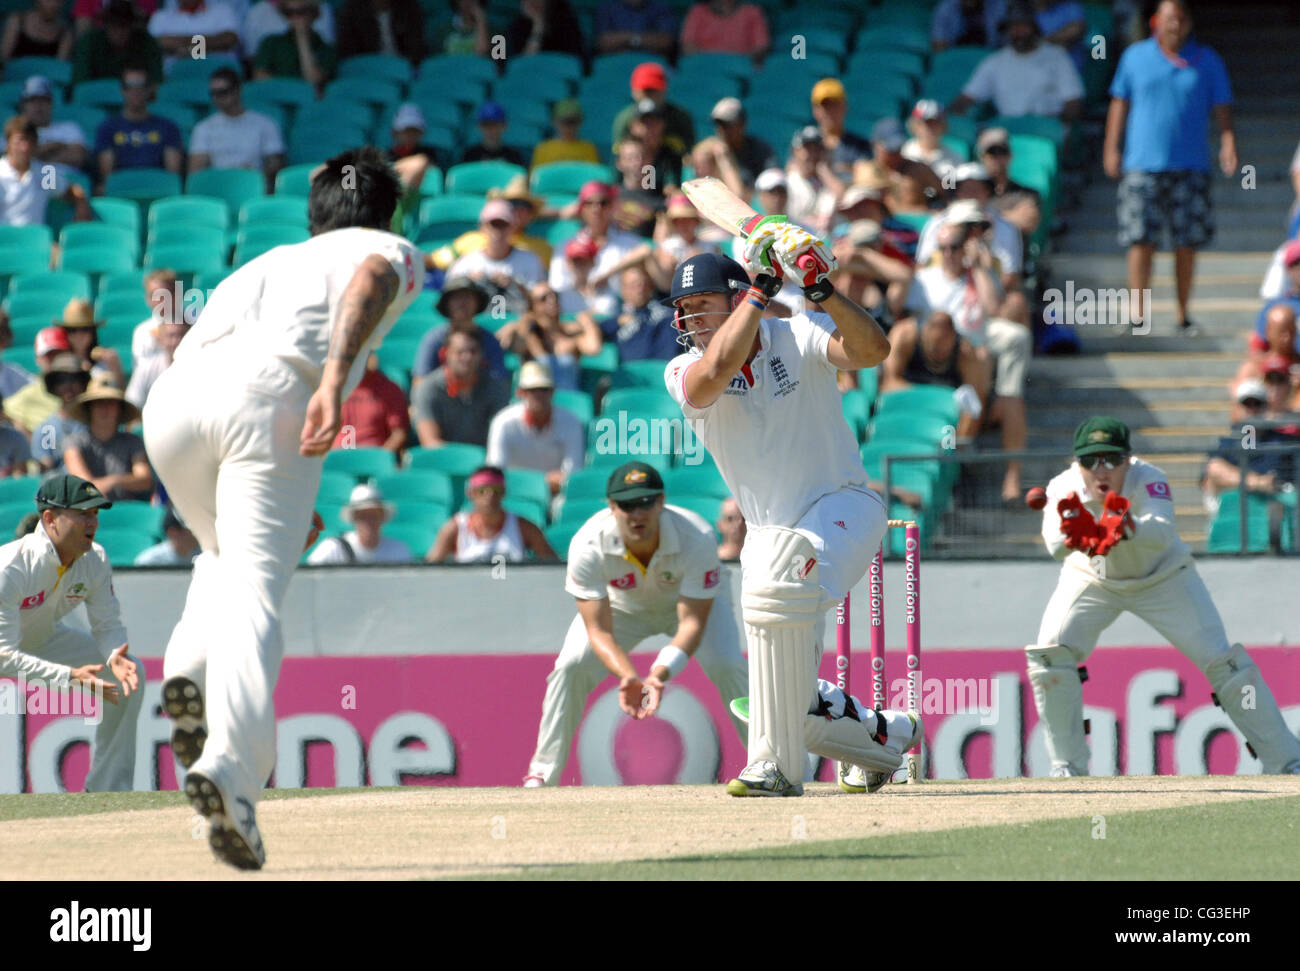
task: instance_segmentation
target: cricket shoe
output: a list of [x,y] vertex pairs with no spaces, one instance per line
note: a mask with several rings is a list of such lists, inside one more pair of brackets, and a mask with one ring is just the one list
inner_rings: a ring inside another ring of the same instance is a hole
[[210,847],[219,860],[241,870],[259,870],[265,862],[266,854],[256,822],[254,807],[250,800],[240,797],[230,800],[222,791],[216,780],[215,774],[202,770],[191,770],[186,775],[185,792],[193,808],[208,820]]
[[[901,770],[904,774],[900,781],[906,781],[906,767],[902,766],[892,772],[885,772],[869,770],[857,765],[847,765],[841,764],[839,782],[841,790],[850,793],[875,793],[889,783],[896,773]],[[906,741],[900,741],[896,735],[887,736],[885,743],[886,747],[904,754],[916,746],[923,738],[923,724],[920,716],[910,712],[906,714],[910,722],[911,732]],[[901,748],[894,747],[901,744]]]
[[165,680],[162,690],[162,706],[165,714],[175,722],[171,737],[171,747],[178,762],[187,770],[201,757],[207,736],[204,720],[204,706],[201,692],[195,682],[182,675]]
[[540,788],[544,786],[544,779],[538,775],[530,775],[524,778],[523,785],[524,788]]
[[772,797],[803,796],[803,783],[791,783],[784,775],[775,762],[768,760],[759,760],[746,767],[739,776],[728,783],[726,789],[729,795],[740,797],[754,796]]

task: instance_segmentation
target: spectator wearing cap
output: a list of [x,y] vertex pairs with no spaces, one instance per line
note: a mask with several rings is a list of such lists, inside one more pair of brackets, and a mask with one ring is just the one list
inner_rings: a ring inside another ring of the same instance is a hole
[[1294,301],[1300,297],[1300,237],[1286,242],[1276,250],[1260,289],[1260,297],[1266,301],[1290,300]]
[[431,165],[450,164],[450,157],[441,149],[425,144],[423,140],[427,126],[423,113],[415,103],[405,102],[398,106],[394,113],[390,127],[390,145],[384,154],[393,167],[402,185],[404,193],[400,206],[405,207],[418,205],[419,190]]
[[479,225],[484,237],[484,245],[458,258],[447,271],[449,275],[469,277],[486,290],[490,298],[501,296],[514,306],[522,305],[527,288],[545,278],[546,271],[541,261],[535,253],[515,245],[513,239],[518,231],[514,208],[502,198],[488,200],[481,210]]
[[682,180],[682,169],[683,155],[672,150],[665,143],[665,122],[664,107],[647,97],[638,102],[636,114],[629,123],[629,137],[638,138],[641,142],[648,160],[646,164],[653,165],[654,175],[652,188],[662,193],[677,188]]
[[553,497],[560,492],[569,474],[584,464],[587,429],[579,418],[565,409],[554,405],[554,382],[548,368],[536,362],[527,362],[521,367],[517,391],[520,401],[504,408],[492,419],[488,434],[486,463],[505,469],[526,468],[544,472]]
[[400,386],[387,377],[379,367],[378,355],[371,351],[367,359],[366,367],[360,382],[343,404],[340,415],[341,429],[332,447],[336,449],[355,447],[380,447],[390,451],[399,459],[406,446],[410,422],[408,402]]
[[279,127],[272,119],[256,111],[246,109],[242,101],[240,74],[231,68],[223,67],[211,73],[208,82],[209,93],[215,112],[195,125],[190,139],[188,172],[192,173],[209,168],[258,170],[264,173],[268,193],[273,192],[276,174],[285,164],[285,146]]
[[279,8],[288,25],[288,30],[266,36],[261,40],[254,57],[253,76],[258,80],[279,77],[299,78],[306,81],[319,91],[337,74],[338,54],[334,45],[326,41],[314,27],[320,8],[319,0],[281,0]]
[[80,125],[72,121],[54,122],[52,116],[53,104],[51,83],[45,77],[34,75],[24,81],[19,108],[20,112],[28,118],[37,130],[37,143],[32,153],[33,158],[46,163],[66,165],[76,169],[84,168],[88,157],[87,138]]
[[[242,48],[246,55],[253,56],[259,49],[262,40],[269,36],[283,34],[291,28],[283,12],[286,0],[260,0],[248,7],[242,22],[240,35]],[[332,5],[327,3],[319,6],[316,17],[311,23],[312,28],[327,44],[334,45],[337,39],[335,19]]]
[[1079,73],[1067,53],[1056,45],[1043,43],[1034,8],[1027,0],[1012,0],[1003,21],[1008,46],[984,58],[948,109],[951,114],[963,114],[973,105],[992,102],[997,114],[1008,117],[1030,115],[1057,117],[1067,124],[1078,118],[1082,108],[1084,89]]
[[843,83],[838,78],[823,78],[814,85],[811,92],[812,113],[825,148],[827,165],[839,180],[846,184],[852,180],[855,166],[871,158],[873,153],[872,145],[865,137],[846,130],[847,98]]
[[[536,255],[543,267],[548,267],[553,256],[553,248],[544,238],[527,234],[526,230],[544,208],[546,199],[533,194],[529,188],[528,177],[522,174],[511,178],[504,189],[491,189],[488,194],[488,199],[501,199],[509,204],[514,218],[515,229],[510,239],[513,246]],[[464,233],[451,243],[431,253],[433,266],[445,270],[460,257],[482,249],[486,246],[487,238],[482,230],[474,229]]]
[[21,57],[48,57],[65,61],[69,60],[74,40],[73,26],[64,15],[64,0],[34,0],[30,9],[12,12],[6,20],[3,36],[0,40],[0,60],[6,62]]
[[672,327],[674,311],[655,299],[655,288],[650,275],[639,267],[627,271],[622,275],[621,292],[621,305],[617,313],[599,321],[599,331],[604,342],[616,344],[620,361],[651,360],[669,361],[682,352],[676,340],[677,331]]
[[[72,83],[76,85],[88,80],[119,78],[128,64],[144,67],[150,79],[155,82],[162,80],[162,50],[139,18],[130,0],[111,0],[102,7],[101,24],[96,24],[79,12],[82,4],[98,0],[78,0],[78,7],[74,8],[78,34],[72,58]],[[146,13],[153,13],[153,0],[145,0],[149,5]]]
[[962,163],[962,159],[941,141],[947,130],[946,116],[942,105],[934,99],[922,99],[915,104],[909,116],[907,127],[912,136],[902,146],[900,152],[903,158],[926,165],[941,179],[949,171]]
[[986,349],[976,347],[957,333],[951,316],[943,310],[933,310],[920,325],[914,317],[900,322],[890,331],[890,354],[882,366],[880,388],[882,395],[919,385],[951,387],[964,405],[956,432],[959,440],[973,439],[977,431],[983,401],[987,400],[990,389],[991,363]]
[[456,330],[448,335],[445,362],[412,390],[412,412],[419,445],[426,447],[435,447],[451,442],[486,446],[491,418],[509,404],[509,381],[494,376],[483,368],[483,350],[489,340],[500,354],[500,346],[490,334],[484,339],[478,331]]
[[450,55],[476,55],[481,57],[489,55],[491,43],[489,25],[484,0],[449,0],[453,18],[446,26],[440,53]]
[[647,52],[669,58],[674,52],[678,31],[677,17],[673,9],[658,0],[605,0],[596,8],[594,27],[593,48],[596,55],[623,52]]
[[96,318],[91,303],[81,298],[74,298],[66,305],[61,317],[53,320],[53,324],[62,328],[66,334],[71,352],[77,356],[83,367],[96,379],[109,382],[120,388],[125,384],[123,367],[118,353],[114,349],[98,345],[98,329],[105,321]]
[[551,118],[555,137],[541,142],[534,148],[531,167],[535,169],[543,165],[564,161],[599,162],[599,153],[596,144],[580,137],[579,133],[583,118],[582,105],[575,99],[562,99],[553,105]]
[[505,32],[506,48],[509,57],[546,52],[568,53],[584,61],[586,55],[582,30],[576,14],[568,0],[520,0],[520,10]]
[[590,284],[599,248],[588,232],[582,230],[566,243],[560,252],[556,253],[551,264],[551,280],[558,274],[569,283],[566,288],[556,290],[559,296],[561,313],[567,315],[590,310],[598,315],[607,312],[612,305],[612,298],[606,294],[597,294]]
[[872,130],[873,160],[859,162],[854,168],[854,182],[882,187],[893,211],[918,213],[928,211],[933,200],[941,199],[944,193],[943,184],[928,164],[905,157],[902,152],[907,140],[904,128],[896,118],[886,117],[877,121]]
[[352,528],[343,534],[320,541],[307,556],[307,564],[337,566],[379,563],[410,563],[416,558],[405,542],[382,534],[383,527],[393,519],[396,511],[392,503],[385,500],[381,490],[373,484],[365,483],[353,487],[348,502],[340,512],[340,518]]
[[[653,262],[652,246],[638,237],[620,229],[613,224],[613,207],[616,191],[613,187],[594,181],[585,184],[580,191],[578,216],[582,224],[581,233],[595,246],[595,254],[585,288],[579,291],[587,303],[587,308],[598,318],[611,313],[617,299],[620,273],[630,266]],[[553,259],[549,274],[549,283],[559,293],[574,290],[577,281],[567,253],[564,260]],[[584,242],[578,250],[585,253],[587,247]]]
[[794,133],[791,144],[791,153],[785,170],[789,202],[787,216],[818,235],[827,234],[833,220],[836,199],[844,191],[844,186],[831,170],[827,160],[827,154],[820,130],[815,126],[807,126]]
[[154,479],[142,439],[138,435],[122,430],[124,426],[136,423],[140,418],[139,409],[124,398],[123,392],[109,384],[92,381],[70,412],[72,417],[86,426],[86,430],[68,437],[63,456],[64,465],[71,474],[89,481],[112,501],[150,501],[154,488]]
[[[677,265],[689,258],[704,253],[719,253],[722,249],[717,243],[700,237],[701,220],[698,212],[686,196],[676,192],[669,198],[665,212],[657,221],[655,229],[656,250],[654,255],[660,270],[659,279],[670,279]],[[655,282],[652,276],[651,285]]]
[[201,549],[198,541],[170,506],[164,516],[162,526],[164,538],[161,542],[142,551],[135,559],[133,565],[137,567],[190,567]]
[[665,199],[662,187],[657,179],[647,184],[647,167],[653,165],[653,160],[644,141],[636,135],[629,135],[620,142],[616,150],[615,167],[622,177],[614,204],[614,223],[622,230],[646,239],[653,237],[659,215],[665,211]]
[[506,110],[498,102],[486,101],[479,108],[476,115],[476,121],[480,136],[480,141],[468,147],[462,155],[461,162],[472,162],[490,160],[503,160],[525,168],[527,163],[520,153],[513,148],[504,144],[503,139],[507,124]]
[[683,55],[712,52],[738,53],[750,56],[756,66],[761,64],[771,45],[770,35],[766,18],[761,8],[754,4],[740,3],[736,0],[704,0],[693,5],[688,11],[683,23],[680,40],[680,50]]
[[993,127],[981,132],[976,143],[976,152],[978,160],[988,174],[992,195],[987,207],[1021,231],[1023,241],[1037,230],[1041,220],[1041,200],[1038,192],[1011,179],[1009,173],[1012,152],[1009,133],[1005,128]]
[[44,391],[57,402],[57,409],[34,428],[31,438],[31,456],[39,465],[42,474],[64,473],[64,451],[69,439],[86,431],[86,426],[75,417],[78,399],[89,388],[90,376],[80,365],[75,355],[65,352],[56,352],[42,380]]
[[164,54],[164,73],[169,74],[173,65],[182,58],[190,58],[200,37],[206,57],[215,54],[229,54],[233,58],[238,56],[240,48],[239,36],[240,18],[233,5],[222,0],[176,0],[175,6],[159,8],[150,17],[148,27],[150,34],[155,37]]
[[[496,338],[505,351],[516,354],[524,361],[536,361],[546,366],[553,376],[557,388],[561,390],[578,390],[580,382],[579,357],[598,354],[602,345],[601,333],[591,315],[585,311],[579,312],[572,323],[561,320],[559,297],[546,281],[541,281],[528,288],[528,311],[496,332]],[[633,271],[626,271],[625,278]]]
[[[870,312],[888,333],[901,310],[911,284],[913,270],[912,263],[895,250],[888,252],[881,223],[868,218],[859,218],[850,222],[845,233],[835,240],[832,249],[840,264],[833,281],[838,291]],[[847,202],[851,210],[857,208],[855,193],[871,191],[859,186],[850,187],[841,203],[842,208]]]
[[159,318],[151,333],[156,347],[155,352],[140,360],[135,361],[126,392],[127,399],[139,409],[143,408],[153,384],[172,363],[177,348],[192,327],[182,316],[172,321]]
[[[985,347],[995,366],[994,390],[997,401],[984,411],[1001,423],[1003,448],[1009,451],[1024,449],[1027,433],[1023,387],[1032,350],[1032,335],[1025,322],[998,317],[1004,301],[995,268],[995,259],[977,226],[951,221],[938,228],[936,239],[939,261],[917,271],[905,305],[923,320],[937,309],[949,313],[959,334],[978,348]],[[1019,461],[1008,462],[1001,493],[1005,502],[1019,501],[1021,490]]]
[[340,59],[369,54],[384,54],[401,57],[417,65],[426,55],[424,14],[417,0],[345,0],[338,14],[338,51]]
[[667,100],[667,79],[665,70],[661,64],[652,61],[640,64],[631,72],[630,83],[632,102],[616,115],[612,128],[611,145],[616,145],[630,132],[632,122],[639,112],[639,102],[647,98],[662,106],[664,111],[664,128],[663,143],[668,150],[682,158],[696,142],[693,122],[689,113]]
[[[34,376],[25,369],[9,361],[0,360],[0,398],[5,398],[17,392],[34,381]],[[7,311],[0,307],[0,356],[13,345],[14,336]]]
[[955,201],[948,208],[934,216],[923,226],[917,248],[917,264],[924,265],[931,262],[935,254],[938,229],[958,219],[971,226],[986,225],[989,245],[996,259],[1000,285],[1005,293],[1010,294],[1018,290],[1021,284],[1023,264],[1023,244],[1020,231],[1004,219],[990,204],[992,196],[991,181],[986,170],[978,163],[964,163],[949,175],[955,184]]
[[1007,0],[943,0],[933,10],[931,25],[931,49],[936,52],[955,46],[976,46],[993,48],[1001,45],[1002,22]]
[[471,277],[448,275],[434,309],[449,320],[447,324],[434,328],[425,334],[418,348],[412,372],[413,384],[418,384],[422,378],[444,363],[444,349],[452,333],[472,333],[479,342],[480,361],[494,378],[505,379],[509,376],[501,349],[491,332],[477,324],[474,318],[488,308],[488,292]]
[[93,214],[85,190],[77,183],[68,181],[57,165],[48,173],[45,166],[33,166],[38,142],[37,126],[23,114],[7,119],[4,128],[6,147],[4,155],[0,160],[0,198],[3,202],[0,223],[13,226],[44,225],[48,201],[51,196],[63,199],[74,207],[75,220],[92,220]]
[[780,165],[778,158],[772,147],[762,139],[747,133],[747,117],[741,101],[734,97],[724,97],[714,105],[710,116],[714,126],[714,135],[701,140],[692,151],[693,162],[698,175],[701,156],[707,156],[723,181],[739,198],[746,198],[751,194],[756,178],[762,171]]
[[[31,434],[60,407],[60,398],[47,389],[46,382],[33,380],[12,393],[4,396],[4,409],[7,416],[26,433]],[[66,334],[61,327],[45,327],[37,333],[34,342],[35,357],[41,376],[48,375],[60,354],[69,354],[69,344]],[[80,363],[73,354],[73,359],[88,381],[90,374],[80,367]]]
[[1178,327],[1183,332],[1193,331],[1187,309],[1195,275],[1196,252],[1213,239],[1214,225],[1210,187],[1209,119],[1212,115],[1220,133],[1219,166],[1224,175],[1233,176],[1238,164],[1231,105],[1232,97],[1226,68],[1216,52],[1190,38],[1193,23],[1184,1],[1162,0],[1152,20],[1153,36],[1124,50],[1112,83],[1103,150],[1105,174],[1119,181],[1117,208],[1120,244],[1127,249],[1128,286],[1139,294],[1150,287],[1153,254],[1167,232],[1174,256]]
[[1221,438],[1217,448],[1209,454],[1200,482],[1206,508],[1213,516],[1218,510],[1223,492],[1240,489],[1259,495],[1273,496],[1287,487],[1294,488],[1297,478],[1296,453],[1242,447],[1244,423],[1253,426],[1255,445],[1297,444],[1300,440],[1292,427],[1270,424],[1289,410],[1284,393],[1289,381],[1285,377],[1270,384],[1255,378],[1242,382],[1235,391],[1233,414],[1234,433]]
[[496,563],[501,556],[510,562],[523,562],[529,552],[539,562],[555,562],[558,558],[539,527],[525,518],[505,510],[503,505],[506,489],[504,472],[499,468],[487,464],[472,472],[466,483],[465,493],[471,504],[471,509],[457,512],[441,527],[426,557],[427,562],[438,563],[452,561],[463,564],[480,563]]
[[132,168],[161,168],[180,175],[183,161],[183,144],[178,126],[170,119],[154,115],[148,110],[157,88],[144,68],[127,66],[121,76],[123,107],[120,116],[106,118],[98,127],[94,143],[94,149],[99,177],[103,180],[114,171]]

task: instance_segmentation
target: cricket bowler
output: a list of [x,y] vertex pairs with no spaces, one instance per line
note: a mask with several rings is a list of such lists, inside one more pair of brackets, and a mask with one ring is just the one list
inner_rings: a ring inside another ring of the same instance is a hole
[[1185,545],[1175,530],[1173,496],[1164,472],[1131,453],[1129,428],[1115,418],[1095,416],[1079,425],[1073,438],[1074,462],[1047,485],[1042,535],[1052,557],[1064,560],[1058,585],[1044,612],[1036,644],[1026,646],[1028,671],[1038,715],[1044,722],[1052,776],[1087,776],[1090,751],[1085,738],[1081,666],[1092,652],[1102,631],[1126,610],[1145,620],[1205,673],[1217,699],[1269,774],[1300,773],[1300,741],[1289,731],[1272,693],[1241,644],[1229,644],[1223,623]]
[[[827,279],[837,264],[829,248],[813,235],[776,215],[754,226],[744,249],[745,267],[716,253],[695,256],[677,266],[667,304],[676,309],[674,323],[691,347],[666,366],[665,384],[708,449],[743,513],[749,529],[741,555],[742,605],[749,659],[748,765],[726,788],[734,796],[802,796],[807,750],[861,768],[850,791],[866,791],[871,773],[883,783],[921,736],[921,721],[907,713],[866,709],[832,688],[832,702],[819,695],[817,673],[826,614],[866,572],[886,530],[887,514],[882,498],[869,489],[854,437],[843,417],[835,372],[876,366],[889,355],[886,334],[866,311],[836,292]],[[783,320],[765,312],[787,274],[823,312],[799,313]]]

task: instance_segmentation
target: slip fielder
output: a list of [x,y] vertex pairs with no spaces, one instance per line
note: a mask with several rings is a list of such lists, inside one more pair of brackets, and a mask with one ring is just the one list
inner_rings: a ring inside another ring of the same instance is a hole
[[1114,419],[1098,415],[1083,422],[1074,433],[1074,462],[1047,485],[1042,534],[1050,554],[1064,560],[1058,585],[1045,610],[1036,644],[1027,646],[1027,666],[1038,715],[1047,725],[1046,741],[1054,776],[1088,775],[1089,752],[1084,729],[1081,665],[1088,659],[1102,631],[1126,610],[1150,624],[1205,673],[1219,702],[1269,773],[1300,773],[1300,741],[1289,731],[1274,698],[1257,667],[1240,644],[1230,645],[1219,615],[1185,545],[1175,531],[1173,497],[1164,472],[1131,453],[1128,427]]
[[[722,574],[713,529],[696,513],[666,504],[662,477],[651,465],[630,461],[612,471],[605,490],[610,508],[597,512],[579,530],[570,542],[565,589],[577,598],[578,610],[547,683],[537,746],[524,787],[556,784],[568,758],[570,742],[581,718],[587,697],[609,673],[619,677],[619,708],[632,717],[645,718],[657,709],[665,686],[694,657],[715,685],[725,705],[748,693],[747,665],[740,649],[729,586]],[[626,652],[655,634],[669,634],[673,640],[658,653],[648,678],[640,680]],[[744,737],[743,723],[736,721],[737,731]]]
[[177,720],[171,741],[178,760],[189,768],[184,788],[196,810],[209,819],[209,844],[220,859],[238,868],[259,869],[266,857],[254,815],[257,799],[275,764],[275,726],[272,696],[283,655],[278,612],[311,524],[325,456],[339,431],[342,400],[360,383],[367,357],[422,289],[423,257],[410,242],[386,231],[401,193],[397,177],[374,149],[357,149],[331,158],[313,178],[307,203],[311,240],[275,248],[241,267],[218,286],[169,367],[155,383],[144,410],[146,449],[174,504],[201,544],[184,609],[164,654],[164,711]]
[[[890,344],[869,313],[834,291],[827,278],[837,264],[827,245],[780,217],[768,217],[753,228],[745,248],[745,265],[755,276],[753,284],[737,262],[712,253],[694,257],[678,265],[667,304],[676,308],[675,324],[692,346],[665,368],[666,385],[709,450],[745,517],[749,531],[741,554],[742,604],[750,664],[748,766],[726,789],[735,796],[802,796],[806,750],[859,767],[849,791],[876,790],[921,736],[920,720],[905,713],[865,709],[829,686],[832,697],[819,696],[817,678],[825,614],[864,575],[887,527],[883,500],[868,488],[856,441],[843,418],[835,371],[875,366],[887,357]],[[825,313],[800,313],[783,320],[763,313],[787,273]]]

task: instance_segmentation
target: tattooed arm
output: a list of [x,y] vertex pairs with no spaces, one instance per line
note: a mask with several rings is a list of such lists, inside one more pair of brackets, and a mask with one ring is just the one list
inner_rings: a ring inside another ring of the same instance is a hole
[[304,455],[323,455],[329,451],[341,425],[342,392],[349,372],[358,355],[397,293],[400,280],[388,260],[378,255],[371,255],[362,262],[341,297],[320,385],[310,400],[300,440],[300,453]]

